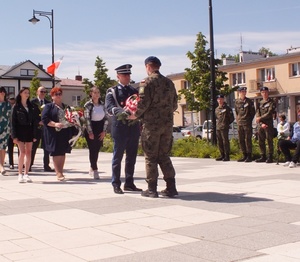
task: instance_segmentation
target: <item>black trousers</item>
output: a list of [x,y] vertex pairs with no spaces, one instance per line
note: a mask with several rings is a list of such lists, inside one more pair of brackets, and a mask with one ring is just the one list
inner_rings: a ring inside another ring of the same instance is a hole
[[33,142],[31,158],[31,167],[34,163],[34,160],[36,153],[38,147],[39,147],[41,141],[41,146],[43,149],[44,153],[43,160],[43,164],[44,168],[50,167],[49,166],[50,160],[49,156],[49,152],[46,150],[44,148],[43,132],[40,128],[37,132],[37,137],[35,142]]
[[9,163],[10,167],[12,165],[13,167],[14,163],[13,155],[14,153],[14,147],[13,138],[12,140],[11,136],[9,136],[8,143],[8,151]]
[[[299,159],[300,153],[300,141],[298,141],[295,143],[294,143],[289,140],[280,140],[279,143],[279,147],[282,152],[283,153],[285,157],[285,161],[289,161],[288,162],[292,161],[295,163],[297,163]],[[291,149],[295,149],[294,155],[292,158],[290,151]]]
[[91,140],[89,137],[87,132],[85,130],[85,136],[88,146],[89,152],[89,156],[90,166],[92,170],[98,170],[98,166],[97,166],[99,151],[103,144],[103,141],[100,141],[99,138],[100,135],[103,131],[104,121],[91,121],[92,130],[94,135],[94,140]]

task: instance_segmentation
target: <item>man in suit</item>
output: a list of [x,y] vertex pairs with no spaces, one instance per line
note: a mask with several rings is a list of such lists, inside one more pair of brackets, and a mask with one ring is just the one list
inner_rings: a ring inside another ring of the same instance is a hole
[[41,107],[45,104],[50,103],[50,101],[46,100],[45,97],[47,92],[45,87],[41,86],[40,86],[37,91],[37,97],[32,100],[31,102],[35,105],[36,105],[38,114],[37,118],[39,122],[38,124],[37,139],[33,144],[32,149],[31,164],[30,169],[31,171],[31,167],[34,163],[34,160],[37,149],[41,140],[41,147],[43,148],[44,152],[43,163],[44,167],[44,171],[49,172],[54,172],[54,171],[49,165],[50,160],[49,157],[49,152],[45,150],[44,146],[43,131],[43,124],[41,120]]

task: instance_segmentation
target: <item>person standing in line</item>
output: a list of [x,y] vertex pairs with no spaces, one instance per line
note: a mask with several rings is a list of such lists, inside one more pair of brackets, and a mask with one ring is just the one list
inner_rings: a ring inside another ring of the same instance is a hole
[[122,194],[124,193],[121,188],[121,181],[120,177],[121,173],[121,164],[125,150],[126,153],[125,168],[125,176],[124,191],[142,191],[142,189],[136,187],[134,183],[134,172],[138,148],[140,133],[140,126],[138,122],[134,123],[129,123],[129,121],[121,118],[127,115],[125,105],[126,107],[126,101],[129,97],[138,93],[138,91],[133,87],[129,85],[132,65],[126,64],[116,68],[117,76],[119,83],[115,86],[108,89],[106,94],[105,105],[108,114],[112,116],[111,132],[114,143],[112,165],[112,185],[115,194]]
[[224,100],[224,95],[220,94],[218,96],[217,94],[217,99],[218,105],[215,110],[216,120],[216,132],[217,142],[220,153],[220,157],[216,158],[216,161],[230,161],[230,153],[229,132],[230,124],[234,121],[234,117],[232,109],[230,108]]
[[238,138],[241,150],[243,154],[242,158],[237,161],[240,162],[252,162],[252,122],[255,115],[255,109],[253,101],[246,96],[247,91],[247,87],[239,87],[237,91],[239,96],[236,100],[235,103],[236,120],[238,127]]
[[103,144],[103,140],[105,136],[108,123],[108,121],[104,104],[100,101],[100,90],[96,87],[92,87],[90,91],[90,100],[85,103],[84,108],[84,114],[86,121],[86,129],[84,134],[88,145],[89,151],[90,170],[89,173],[91,177],[94,177],[94,179],[100,179],[97,165],[99,152]]
[[44,130],[45,148],[50,154],[53,158],[53,163],[55,168],[57,179],[61,181],[65,180],[65,176],[63,174],[63,170],[65,162],[66,157],[66,153],[71,153],[71,147],[69,141],[73,135],[72,126],[71,128],[65,120],[65,110],[69,107],[62,102],[62,96],[63,92],[60,87],[55,87],[51,89],[50,94],[53,102],[45,105],[42,114],[42,119],[44,126]]
[[[7,148],[8,146],[8,151],[9,165],[9,169],[13,170],[14,168],[14,145],[13,140],[11,136],[9,136],[8,141]],[[8,99],[8,101],[10,104],[12,108],[15,104],[15,99],[14,95],[10,95]]]
[[[275,104],[273,100],[269,96],[269,91],[268,87],[261,87],[260,90],[262,96],[262,100],[260,101],[256,110],[256,122],[258,126],[258,140],[261,153],[261,157],[254,162],[261,163],[263,162],[268,163],[273,163],[273,157],[274,149],[273,140],[274,136],[273,123],[273,113],[275,110]],[[265,141],[267,140],[269,152],[268,159],[266,153],[266,146]]]
[[[31,161],[31,157],[32,145],[35,140],[36,142],[37,124],[37,120],[35,119],[36,113],[35,111],[36,109],[29,100],[30,94],[29,88],[23,86],[20,91],[16,98],[16,103],[12,111],[11,135],[13,139],[13,143],[17,144],[19,149],[19,153],[18,170],[19,173],[18,178],[19,183],[33,182],[28,175],[29,170]],[[24,167],[24,176],[23,173],[23,165]]]
[[43,149],[44,154],[43,159],[43,163],[44,171],[49,172],[54,172],[54,170],[49,166],[50,160],[49,153],[45,148],[43,134],[43,123],[41,120],[41,111],[42,111],[41,107],[51,102],[44,98],[47,92],[45,87],[44,86],[40,86],[37,90],[37,97],[31,100],[31,104],[32,102],[37,108],[36,112],[38,113],[36,117],[39,121],[38,123],[37,136],[37,140],[33,143],[31,161],[30,172],[31,168],[34,163],[35,155],[38,147],[39,147],[41,141],[41,146]]
[[7,97],[6,99],[7,94],[6,90],[4,87],[0,87],[0,174],[5,176],[6,172],[6,171],[4,167],[4,163],[6,151],[6,146],[7,148],[8,141],[10,134],[10,122],[11,106],[9,102],[7,102]]
[[141,137],[142,145],[145,157],[146,175],[146,180],[149,187],[140,194],[145,197],[158,198],[157,188],[158,176],[159,176],[158,165],[159,165],[163,174],[163,178],[166,183],[166,189],[161,191],[161,196],[172,197],[178,195],[175,178],[175,170],[169,155],[172,148],[173,138],[173,116],[174,112],[177,108],[177,102],[178,98],[174,84],[171,80],[164,76],[159,71],[162,62],[155,56],[151,56],[145,59],[145,66],[148,77],[140,83],[139,92],[140,100],[138,103],[137,110],[134,116],[142,120],[143,125]]

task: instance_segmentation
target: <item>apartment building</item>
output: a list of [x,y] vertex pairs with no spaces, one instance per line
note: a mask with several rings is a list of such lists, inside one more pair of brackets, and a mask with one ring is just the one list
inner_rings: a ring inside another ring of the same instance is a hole
[[[269,88],[271,97],[276,101],[276,109],[277,113],[285,113],[289,121],[293,122],[297,121],[297,110],[300,109],[300,48],[291,48],[286,50],[286,54],[269,57],[259,53],[251,52],[240,52],[239,57],[239,63],[229,59],[223,59],[223,65],[219,67],[219,70],[227,73],[228,81],[225,83],[231,86],[246,86],[248,90],[247,96],[255,101],[255,105],[261,98],[259,88],[265,86]],[[179,126],[193,124],[202,124],[206,119],[205,112],[188,112],[184,96],[178,103],[178,109],[174,117],[174,124]],[[189,83],[184,78],[184,73],[179,73],[166,76],[174,82],[177,92],[181,89],[188,88]],[[229,105],[233,107],[236,98],[238,94],[236,92],[226,98]]]

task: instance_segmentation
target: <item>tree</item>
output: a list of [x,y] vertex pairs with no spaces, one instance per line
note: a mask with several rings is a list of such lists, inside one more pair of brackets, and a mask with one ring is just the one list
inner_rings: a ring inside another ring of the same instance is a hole
[[263,47],[259,49],[259,53],[260,53],[266,56],[277,56],[277,54],[276,54],[272,52],[271,52],[269,48],[268,48]]
[[[195,44],[195,50],[192,52],[188,51],[187,56],[191,61],[191,68],[186,68],[184,77],[189,83],[189,88],[179,90],[179,96],[184,95],[186,100],[187,106],[190,111],[194,111],[198,112],[204,110],[209,111],[210,107],[210,81],[211,83],[210,74],[210,50],[206,48],[207,42],[204,35],[200,31],[197,35],[197,40]],[[227,85],[225,86],[223,82],[227,80],[226,73],[218,70],[218,65],[222,64],[220,59],[215,59],[215,83],[217,92],[226,95],[230,93],[234,90]]]
[[41,84],[40,85],[40,80],[37,76],[38,74],[38,70],[35,70],[34,72],[34,76],[30,82],[30,99],[34,98],[35,97],[36,97],[37,90],[40,86]]
[[116,81],[109,78],[107,74],[108,70],[105,65],[105,63],[98,55],[95,62],[96,70],[94,74],[94,83],[87,78],[83,78],[84,90],[85,95],[86,93],[86,98],[81,101],[81,106],[83,106],[88,99],[89,97],[89,90],[94,86],[98,87],[100,91],[101,95],[101,100],[103,103],[105,99],[105,95],[108,88],[116,84]]

